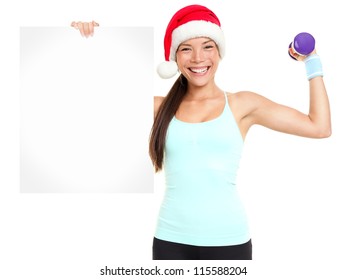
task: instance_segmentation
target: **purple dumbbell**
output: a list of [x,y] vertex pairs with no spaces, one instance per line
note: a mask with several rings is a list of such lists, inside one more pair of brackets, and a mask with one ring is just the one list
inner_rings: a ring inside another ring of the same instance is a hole
[[292,54],[296,53],[300,55],[305,56],[311,53],[315,48],[315,41],[314,37],[311,34],[304,32],[297,34],[294,39],[293,42],[290,43],[288,52],[290,56],[291,57],[296,60],[296,58]]

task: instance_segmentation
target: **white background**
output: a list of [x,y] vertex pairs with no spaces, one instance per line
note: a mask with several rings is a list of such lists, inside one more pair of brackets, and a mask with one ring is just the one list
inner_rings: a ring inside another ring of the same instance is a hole
[[[304,66],[288,57],[287,48],[291,39],[299,32],[308,31],[316,37],[318,52],[321,56],[325,73],[325,80],[331,103],[333,126],[333,136],[323,140],[306,139],[277,133],[259,127],[252,128],[247,138],[239,175],[238,184],[249,215],[254,247],[254,261],[248,264],[250,273],[244,279],[313,279],[318,278],[345,279],[346,225],[346,158],[345,105],[347,100],[344,86],[346,58],[344,49],[346,45],[345,31],[346,21],[342,1],[291,1],[285,3],[273,0],[255,1],[199,1],[214,10],[220,19],[227,38],[227,55],[221,64],[217,82],[226,91],[253,90],[273,100],[307,112],[308,98]],[[151,261],[151,244],[162,193],[162,175],[156,176],[154,194],[19,194],[19,26],[69,26],[72,20],[96,20],[103,26],[155,26],[155,66],[163,60],[162,41],[167,22],[175,11],[193,1],[128,1],[118,4],[114,1],[12,1],[10,7],[1,5],[1,32],[2,38],[0,57],[1,64],[0,107],[0,159],[1,279],[99,279],[98,272],[104,266],[151,267],[158,263]],[[154,86],[153,95],[165,95],[174,80],[161,81],[153,68]],[[177,262],[160,262],[161,266],[185,267],[201,263]],[[205,265],[232,265],[240,263],[206,262]]]

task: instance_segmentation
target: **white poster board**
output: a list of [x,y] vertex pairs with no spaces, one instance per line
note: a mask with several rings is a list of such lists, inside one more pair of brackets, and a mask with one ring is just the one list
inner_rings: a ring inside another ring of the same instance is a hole
[[76,29],[65,27],[22,27],[20,34],[20,108],[21,112],[20,125],[21,155],[20,168],[21,192],[77,193],[151,192],[153,188],[153,173],[148,152],[148,140],[153,118],[153,27],[126,27],[98,28],[97,35],[87,38],[82,37]]

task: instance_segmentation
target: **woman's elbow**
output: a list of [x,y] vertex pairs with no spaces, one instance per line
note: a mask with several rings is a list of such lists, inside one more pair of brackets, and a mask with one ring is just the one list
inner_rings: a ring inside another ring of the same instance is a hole
[[324,138],[328,138],[332,135],[332,131],[331,127],[327,127],[327,128],[317,130],[315,137],[316,138],[322,139]]

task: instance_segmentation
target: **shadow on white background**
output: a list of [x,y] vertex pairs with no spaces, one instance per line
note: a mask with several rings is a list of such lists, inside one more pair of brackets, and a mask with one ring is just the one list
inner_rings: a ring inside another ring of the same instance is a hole
[[22,27],[20,35],[20,78],[21,124],[20,129],[21,153],[20,174],[21,192],[153,192],[153,174],[148,152],[148,136],[151,128],[153,99],[153,28],[139,27],[98,28],[95,36],[87,39],[80,36],[79,32],[72,28],[42,27]]

